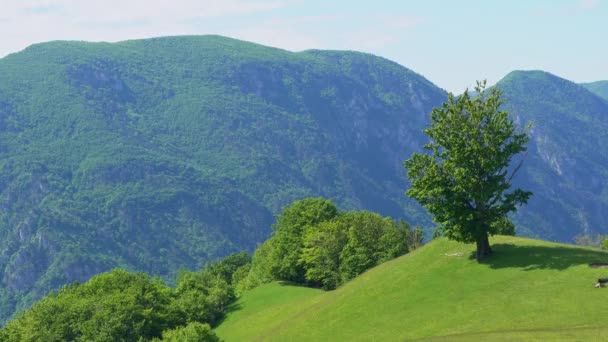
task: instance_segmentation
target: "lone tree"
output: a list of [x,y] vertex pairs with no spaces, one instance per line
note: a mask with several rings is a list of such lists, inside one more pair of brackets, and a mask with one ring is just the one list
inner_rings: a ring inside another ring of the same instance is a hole
[[476,259],[479,260],[492,253],[488,238],[489,234],[501,233],[501,227],[512,226],[507,217],[508,213],[516,210],[518,204],[526,204],[532,193],[518,189],[509,192],[511,181],[522,165],[523,159],[514,167],[509,166],[513,156],[526,150],[525,146],[529,139],[527,132],[516,132],[514,124],[509,118],[507,112],[499,109],[502,103],[501,92],[495,88],[486,90],[486,81],[478,82],[475,88],[478,95],[471,97],[466,90],[461,97],[448,96],[448,101],[439,108],[434,108],[431,114],[432,124],[424,131],[431,139],[430,143],[423,147],[429,152],[425,154],[415,153],[404,163],[413,186],[406,193],[415,199],[431,213],[439,227],[448,238],[463,242],[476,242]]

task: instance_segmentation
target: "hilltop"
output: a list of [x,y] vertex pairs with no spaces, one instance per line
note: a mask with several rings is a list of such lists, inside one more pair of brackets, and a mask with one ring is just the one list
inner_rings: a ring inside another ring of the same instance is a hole
[[608,309],[604,304],[608,296],[607,290],[594,288],[593,283],[598,277],[606,277],[608,270],[588,267],[590,263],[608,262],[608,252],[521,238],[497,236],[491,239],[495,255],[480,264],[470,257],[475,247],[441,238],[409,254],[376,267],[334,291],[329,292],[274,283],[263,286],[244,294],[223,323],[216,330],[217,334],[228,341],[281,340],[317,341],[324,340],[368,340],[397,341],[435,337],[429,340],[469,340],[473,338],[484,338],[488,340],[546,338],[554,340],[571,339],[595,339],[608,333],[608,326],[605,319]]

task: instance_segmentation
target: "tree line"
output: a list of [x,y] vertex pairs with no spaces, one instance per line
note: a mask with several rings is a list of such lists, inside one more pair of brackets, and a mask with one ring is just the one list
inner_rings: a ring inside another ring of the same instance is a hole
[[272,236],[255,251],[253,258],[245,251],[208,264],[198,272],[179,270],[173,288],[160,279],[141,273],[117,269],[98,275],[83,283],[76,282],[46,296],[6,325],[0,332],[0,341],[220,341],[211,329],[219,324],[240,294],[261,284],[273,281],[282,281],[331,290],[378,264],[422,245],[422,229],[412,229],[403,221],[396,222],[391,219],[366,211],[340,212],[332,201],[321,198],[308,198],[295,202],[284,209],[274,225]]
[[412,229],[409,224],[402,220],[396,222],[390,218],[366,211],[350,211],[340,212],[332,201],[321,198],[308,198],[295,202],[284,210],[273,226],[273,235],[255,251],[251,270],[245,286],[250,288],[262,283],[277,280],[331,290],[378,264],[404,254],[422,245],[423,236],[420,228]]

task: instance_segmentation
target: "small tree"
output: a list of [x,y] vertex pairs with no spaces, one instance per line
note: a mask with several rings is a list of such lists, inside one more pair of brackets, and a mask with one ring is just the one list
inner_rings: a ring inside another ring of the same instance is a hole
[[511,181],[522,165],[523,160],[516,167],[508,169],[513,156],[526,150],[525,146],[529,139],[527,132],[517,132],[506,111],[499,110],[502,103],[501,92],[495,88],[486,91],[485,82],[477,82],[475,89],[478,95],[471,98],[467,90],[461,97],[448,96],[448,101],[431,112],[432,125],[423,131],[432,139],[424,148],[430,153],[424,154],[415,153],[404,163],[413,186],[406,193],[418,201],[434,216],[434,220],[447,238],[463,242],[477,242],[476,258],[479,260],[491,253],[488,236],[505,227],[508,213],[516,210],[517,205],[526,203],[532,193],[518,189],[508,192],[511,187]]

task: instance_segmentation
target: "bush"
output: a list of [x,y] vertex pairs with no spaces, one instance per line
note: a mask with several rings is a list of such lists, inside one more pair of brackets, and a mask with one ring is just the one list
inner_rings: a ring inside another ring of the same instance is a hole
[[250,267],[250,256],[245,253],[239,253],[210,264],[202,270],[197,272],[181,271],[178,276],[176,288],[170,288],[158,279],[154,279],[143,273],[133,273],[118,269],[95,276],[85,283],[75,283],[45,297],[16,319],[8,323],[4,329],[0,330],[0,341],[16,342],[23,341],[158,341],[162,335],[164,341],[219,341],[210,329],[210,325],[215,325],[223,318],[229,306],[236,298],[234,287],[245,279]]
[[265,242],[254,254],[251,270],[244,286],[250,288],[272,280],[282,280],[327,289],[333,289],[379,263],[407,253],[410,243],[412,249],[418,247],[422,242],[422,231],[418,229],[412,231],[407,223],[401,220],[398,226],[391,218],[384,218],[377,214],[365,211],[340,213],[331,201],[317,198],[311,198],[295,202],[284,210],[283,214],[279,216],[274,227],[274,236]]
[[304,231],[307,226],[315,226],[322,222],[330,220],[337,216],[338,211],[336,206],[333,202],[320,198],[309,198],[297,201],[283,209],[283,213],[277,218],[277,222],[273,227],[274,232],[273,241],[273,247],[270,254],[270,272],[275,279],[299,283],[305,283],[305,271],[300,261],[303,245],[303,237]]
[[347,227],[342,220],[335,220],[333,221],[323,222],[316,226],[311,226],[307,227],[304,237],[304,245],[302,255],[300,260],[306,271],[305,277],[307,282],[326,289],[334,289],[341,283],[339,270],[340,264],[340,255],[348,240]]
[[185,326],[178,327],[171,330],[167,330],[163,332],[161,341],[166,342],[219,342],[220,340],[211,329],[210,325],[197,322],[192,322]]

